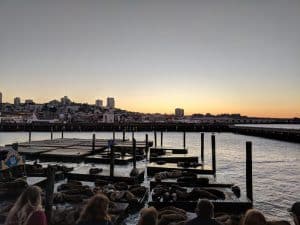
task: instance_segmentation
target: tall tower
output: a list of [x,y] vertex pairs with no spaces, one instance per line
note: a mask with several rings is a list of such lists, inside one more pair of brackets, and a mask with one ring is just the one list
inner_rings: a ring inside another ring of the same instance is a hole
[[95,106],[98,107],[103,107],[103,101],[101,99],[97,99],[95,102]]
[[115,99],[112,97],[107,97],[107,107],[112,109],[115,108]]
[[15,97],[14,100],[14,104],[15,106],[19,106],[21,104],[21,100],[20,97]]
[[2,93],[0,91],[0,106],[2,103]]

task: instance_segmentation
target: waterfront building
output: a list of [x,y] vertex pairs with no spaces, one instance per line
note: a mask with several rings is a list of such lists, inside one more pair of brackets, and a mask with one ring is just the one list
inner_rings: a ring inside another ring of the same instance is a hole
[[178,117],[184,117],[184,109],[180,108],[176,108],[175,111],[175,116]]
[[33,104],[34,103],[32,99],[26,99],[25,102],[25,104]]
[[21,98],[19,97],[15,97],[14,100],[14,104],[15,106],[19,106],[21,103]]
[[115,108],[115,99],[112,97],[107,97],[107,108],[111,108],[111,109]]
[[104,113],[103,116],[103,122],[106,123],[114,123],[115,119],[115,116],[113,111],[108,111]]
[[98,107],[103,107],[103,101],[99,99],[98,98],[95,102],[95,106]]

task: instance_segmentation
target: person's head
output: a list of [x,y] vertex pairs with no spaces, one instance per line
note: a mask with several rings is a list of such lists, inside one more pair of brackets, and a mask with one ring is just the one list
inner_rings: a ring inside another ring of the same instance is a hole
[[266,225],[267,223],[265,218],[263,214],[259,211],[254,209],[251,209],[246,212],[246,213],[243,220],[243,224],[241,225]]
[[209,219],[213,217],[214,215],[214,206],[209,200],[205,199],[200,199],[197,203],[196,209],[196,213],[199,217]]
[[143,208],[140,212],[140,218],[138,224],[139,225],[156,225],[157,223],[158,215],[157,210],[153,207],[149,207],[151,208]]
[[296,225],[300,225],[300,202],[295,202],[297,203],[294,203],[291,209],[291,211],[293,215],[294,221]]
[[7,217],[6,224],[9,224],[9,221],[13,220],[17,220],[19,225],[20,224],[24,224],[26,222],[27,218],[30,213],[40,209],[42,208],[41,203],[41,193],[42,191],[40,187],[36,186],[30,186],[26,188],[26,189],[19,197],[18,199],[10,211]]
[[82,211],[82,212],[78,220],[78,222],[85,221],[96,221],[110,220],[110,218],[108,214],[108,210],[110,201],[109,200],[105,195],[101,194],[97,194],[90,199]]

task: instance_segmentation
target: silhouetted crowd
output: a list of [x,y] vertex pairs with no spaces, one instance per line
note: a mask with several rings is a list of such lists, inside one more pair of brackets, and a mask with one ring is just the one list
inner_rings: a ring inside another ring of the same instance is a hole
[[[42,190],[36,186],[29,186],[20,196],[10,211],[5,221],[5,225],[47,225],[46,216],[42,208],[41,194]],[[109,204],[109,200],[105,195],[97,194],[90,199],[82,210],[78,220],[77,221],[77,225],[112,225],[110,217],[108,213]],[[186,222],[185,225],[221,225],[214,217],[214,205],[209,201],[204,199],[198,201],[196,208],[196,217]],[[241,221],[241,225],[267,225],[267,221],[264,215],[260,211],[253,209],[247,211]],[[137,225],[158,225],[158,211],[153,207],[149,208],[143,208],[140,212],[140,217]],[[291,211],[296,225],[299,225],[300,217],[300,202],[293,204]]]

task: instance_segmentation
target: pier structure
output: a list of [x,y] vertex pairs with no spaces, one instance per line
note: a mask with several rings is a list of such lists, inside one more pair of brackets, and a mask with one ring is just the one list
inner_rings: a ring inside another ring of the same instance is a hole
[[[132,192],[135,199],[113,199],[115,206],[119,207],[120,213],[114,218],[115,224],[120,224],[132,210],[136,210],[147,202],[149,206],[154,206],[159,210],[165,207],[174,206],[190,212],[194,210],[198,198],[207,198],[214,203],[216,212],[241,213],[252,207],[253,199],[252,176],[252,143],[246,142],[246,192],[243,192],[231,182],[219,182],[216,176],[217,141],[215,135],[208,136],[211,140],[211,147],[212,161],[207,163],[204,158],[204,133],[199,133],[199,140],[200,144],[198,155],[191,155],[188,150],[186,140],[186,133],[182,132],[182,146],[163,146],[163,139],[164,133],[160,132],[160,146],[154,147],[147,134],[142,141],[135,140],[134,133],[131,140],[116,139],[114,134],[114,139],[99,139],[94,135],[89,139],[83,139],[63,138],[38,141],[31,140],[23,143],[9,145],[4,148],[10,149],[14,148],[17,153],[23,156],[27,160],[23,167],[27,178],[37,181],[37,185],[42,186],[46,192],[46,212],[48,219],[59,213],[56,209],[62,203],[68,202],[74,211],[81,208],[75,208],[82,203],[81,198],[88,199],[92,194],[93,188],[105,188],[113,186],[119,191],[127,190]],[[175,193],[185,192],[186,197],[178,196],[172,199],[164,194],[165,190]],[[144,182],[145,177],[151,183]],[[0,214],[0,220],[6,217]],[[44,179],[39,181],[37,177],[41,177]],[[60,179],[59,188],[57,183]],[[83,186],[82,182],[88,185]]]
[[294,129],[274,128],[257,127],[247,126],[229,126],[229,130],[234,133],[252,136],[267,138],[277,140],[292,142],[300,143],[300,130]]

